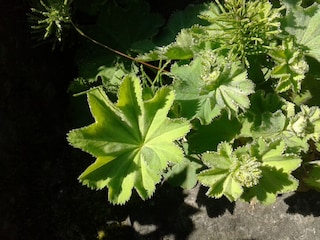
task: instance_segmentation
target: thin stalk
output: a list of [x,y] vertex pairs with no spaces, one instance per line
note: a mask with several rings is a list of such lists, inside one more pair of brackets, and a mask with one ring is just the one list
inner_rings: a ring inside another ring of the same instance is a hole
[[142,64],[150,68],[154,69],[158,71],[163,70],[161,71],[167,72],[166,70],[160,69],[160,68],[146,62],[141,61],[133,57],[121,52],[110,47],[102,43],[101,43],[87,35],[80,29],[71,21],[71,23],[74,28],[80,35],[89,40],[97,45],[106,49],[116,54],[131,60],[138,63]]

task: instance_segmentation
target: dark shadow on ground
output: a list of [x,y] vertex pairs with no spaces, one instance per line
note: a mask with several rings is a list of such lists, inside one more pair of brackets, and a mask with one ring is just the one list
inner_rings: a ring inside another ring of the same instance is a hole
[[320,216],[320,192],[314,191],[308,191],[306,192],[297,192],[293,195],[289,197],[284,200],[286,204],[288,204],[289,207],[287,211],[289,213],[295,214],[296,213],[300,214],[304,216],[312,215],[316,217]]
[[193,231],[193,224],[190,216],[194,214],[199,210],[185,203],[184,199],[186,196],[181,189],[165,184],[157,189],[156,193],[151,199],[144,202],[140,200],[130,206],[130,211],[129,215],[132,224],[138,223],[143,226],[154,226],[155,229],[151,230],[145,229],[147,233],[143,234],[136,238],[137,239],[153,240],[162,239],[167,235],[174,236],[174,239],[179,240],[187,239],[188,235]]
[[206,187],[200,186],[196,201],[199,206],[199,207],[204,206],[205,206],[207,213],[210,218],[218,217],[224,214],[227,209],[231,214],[232,214],[234,210],[235,204],[234,202],[230,202],[227,198],[223,197],[219,199],[213,199],[208,197],[205,193],[206,193],[208,189]]

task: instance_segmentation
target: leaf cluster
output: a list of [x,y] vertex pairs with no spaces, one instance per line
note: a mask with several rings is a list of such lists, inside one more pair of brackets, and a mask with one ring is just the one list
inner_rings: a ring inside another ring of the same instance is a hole
[[[279,7],[266,0],[261,1],[231,0],[221,2],[217,0],[210,3],[195,5],[173,14],[166,24],[161,16],[150,12],[147,4],[142,1],[128,2],[125,8],[109,5],[98,10],[96,24],[82,27],[95,39],[135,57],[136,62],[129,62],[106,53],[101,49],[90,46],[91,42],[84,42],[78,53],[79,78],[75,88],[86,93],[94,122],[89,126],[73,130],[68,135],[69,144],[93,155],[97,159],[80,175],[79,180],[89,187],[99,189],[107,187],[110,201],[116,204],[122,204],[129,200],[134,189],[142,199],[150,198],[161,181],[167,181],[176,186],[191,188],[198,183],[208,187],[207,196],[217,198],[225,195],[231,202],[240,199],[246,201],[256,200],[264,204],[275,202],[277,194],[298,190],[299,183],[320,190],[320,170],[318,158],[320,135],[320,110],[317,96],[320,58],[320,5],[316,2],[305,8],[300,1],[282,0]],[[155,65],[158,70],[146,68],[140,61]],[[91,85],[101,80],[100,84]]]

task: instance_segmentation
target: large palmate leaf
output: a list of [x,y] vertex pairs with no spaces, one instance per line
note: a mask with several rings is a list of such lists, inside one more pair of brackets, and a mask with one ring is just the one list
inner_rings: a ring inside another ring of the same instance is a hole
[[286,17],[284,21],[284,28],[287,32],[296,37],[297,43],[300,44],[306,48],[305,51],[306,54],[312,56],[320,62],[320,44],[319,46],[320,38],[320,3],[315,3],[308,8],[304,8],[299,5],[297,0],[284,0],[284,4],[286,5],[288,12]]
[[110,101],[102,89],[98,89],[88,93],[88,99],[92,114],[95,119],[95,123],[83,128],[73,130],[68,135],[68,140],[73,146],[81,149],[97,157],[96,161],[85,170],[79,178],[82,183],[92,188],[100,189],[106,187],[109,189],[109,201],[118,204],[125,203],[130,197],[132,193],[132,189],[135,188],[142,199],[146,199],[150,197],[155,190],[155,186],[161,179],[163,171],[167,166],[168,161],[175,162],[179,162],[183,160],[183,151],[173,142],[182,137],[189,131],[190,127],[187,121],[180,119],[171,120],[167,118],[167,114],[174,100],[174,92],[167,87],[162,88],[156,93],[154,97],[144,102],[142,96],[142,89],[140,85],[140,80],[134,76],[127,76],[120,85],[118,102],[114,104]]

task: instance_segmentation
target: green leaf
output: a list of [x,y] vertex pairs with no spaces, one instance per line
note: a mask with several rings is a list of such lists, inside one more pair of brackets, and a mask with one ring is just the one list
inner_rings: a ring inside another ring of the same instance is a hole
[[240,198],[250,202],[254,198],[264,204],[269,204],[275,201],[277,195],[283,193],[296,190],[299,182],[290,174],[301,165],[301,159],[295,155],[285,153],[286,147],[284,142],[280,140],[272,142],[259,138],[257,141],[234,150],[230,144],[226,142],[219,144],[217,151],[204,153],[202,161],[210,168],[199,173],[198,178],[200,183],[209,187],[207,195],[213,197],[218,198],[225,195],[231,202]]
[[174,89],[176,90],[177,96],[176,100],[181,106],[181,113],[188,118],[198,117],[202,124],[208,124],[216,117],[220,115],[222,110],[226,110],[231,117],[231,114],[236,115],[239,111],[239,109],[246,110],[250,105],[248,95],[254,92],[254,85],[247,77],[247,72],[237,62],[227,63],[225,59],[216,55],[216,54],[211,51],[204,51],[188,65],[177,66],[177,64],[172,67],[172,72],[176,77],[174,84]]
[[292,39],[285,39],[281,47],[274,49],[270,51],[269,55],[275,60],[276,64],[271,73],[271,76],[280,79],[276,86],[276,91],[280,93],[286,91],[290,89],[295,93],[299,93],[301,89],[301,83],[309,69],[308,65],[304,58],[303,52],[300,49],[296,48]]
[[164,177],[170,184],[174,186],[181,187],[184,189],[191,189],[196,185],[197,181],[197,173],[199,169],[203,167],[203,166],[204,165],[200,164],[200,160],[195,157],[191,156],[187,156],[189,157],[185,157],[183,161],[176,164],[166,173]]
[[314,161],[307,163],[305,167],[308,169],[308,173],[306,177],[303,178],[304,183],[305,183],[312,188],[318,191],[320,191],[320,161],[318,160],[319,161]]
[[293,2],[288,0],[283,0],[286,6],[288,11],[284,21],[284,29],[290,34],[296,38],[298,44],[299,44],[306,48],[304,52],[308,55],[316,59],[320,62],[320,44],[319,46],[320,38],[320,6],[317,2],[307,8],[303,8],[298,4],[293,4]]
[[285,173],[290,173],[299,167],[301,163],[301,160],[297,155],[285,153],[286,147],[285,141],[279,140],[271,142],[267,142],[261,138],[259,138],[257,142],[257,145],[253,145],[252,150],[253,148],[254,154],[252,154],[262,161],[264,166],[269,166],[273,168],[279,169]]
[[305,138],[307,140],[311,139],[316,142],[320,140],[320,108],[317,106],[309,107],[305,105],[301,105],[300,107],[301,111],[296,114],[295,116],[290,119],[290,122],[287,128],[288,131],[294,132],[297,136]]
[[259,123],[256,118],[254,122],[247,121],[249,120],[244,118],[243,122],[243,126],[241,132],[241,136],[246,137],[250,137],[257,138],[262,136],[267,137],[271,137],[275,135],[279,134],[285,129],[286,119],[285,115],[283,114],[281,110],[276,111],[278,112],[272,113],[268,112],[262,113],[259,117],[261,121]]
[[174,64],[171,69],[171,73],[174,74],[174,81],[173,85],[176,95],[175,102],[179,105],[180,109],[180,116],[190,119],[194,118],[197,114],[199,102],[199,93],[201,76],[203,69],[201,59],[197,58],[188,65],[184,65],[180,66],[178,64]]
[[309,107],[305,105],[300,106],[301,111],[294,115],[290,117],[289,121],[285,129],[281,135],[281,137],[285,142],[287,146],[290,150],[290,152],[299,153],[302,151],[307,152],[309,148],[308,142],[310,139],[316,142],[320,140],[320,110],[318,106]]
[[217,152],[208,152],[203,154],[202,160],[210,168],[199,173],[198,178],[199,182],[204,185],[209,187],[207,194],[209,197],[220,198],[223,194],[231,201],[238,200],[243,192],[243,187],[256,183],[260,176],[259,163],[246,154],[246,149],[240,148],[233,152],[232,146],[224,141],[218,147]]
[[193,35],[192,32],[192,28],[188,29],[182,29],[180,33],[176,36],[176,41],[168,45],[163,47],[159,47],[147,53],[137,57],[138,60],[145,61],[168,60],[187,60],[192,59],[198,48],[199,42]]
[[[220,109],[225,109],[229,115],[238,115],[239,109],[246,110],[250,105],[249,95],[254,92],[254,83],[247,78],[247,71],[242,67],[240,63],[234,62],[228,63],[226,59],[217,56],[209,51],[203,55],[203,63],[205,66],[205,71],[202,76],[202,84],[200,92],[201,105],[199,111],[200,115],[198,116],[201,121],[206,124],[212,121],[201,113],[207,114],[210,112],[207,106],[210,106],[212,114],[213,116],[220,114]],[[206,109],[201,109],[205,105]]]
[[293,154],[289,154],[285,153],[286,147],[285,142],[281,140],[273,141],[275,142],[266,141],[259,137],[258,141],[251,146],[251,155],[254,156],[262,162],[261,170],[262,174],[258,184],[251,188],[247,188],[241,198],[247,201],[252,201],[250,200],[255,199],[264,204],[272,204],[276,199],[276,195],[296,190],[298,186],[298,181],[290,173],[299,167],[302,161],[298,156]]
[[199,154],[208,151],[216,151],[218,144],[225,141],[230,142],[234,140],[237,136],[240,131],[241,127],[241,123],[235,118],[229,119],[227,114],[223,113],[222,115],[214,119],[211,123],[207,125],[203,125],[199,124],[199,126],[193,126],[196,130],[188,135],[187,138],[189,145],[189,151],[195,154]]
[[287,118],[281,109],[282,109],[285,104],[284,100],[279,97],[278,95],[269,93],[267,94],[262,91],[255,92],[250,98],[251,106],[241,117],[243,126],[242,125],[241,136],[244,137],[248,137],[257,138],[262,136],[265,137],[274,137],[274,135],[280,134],[285,129]]
[[161,180],[161,176],[169,161],[174,162],[179,162],[183,160],[183,151],[172,142],[182,137],[190,130],[189,123],[181,119],[170,120],[166,117],[174,99],[174,92],[167,87],[162,88],[157,92],[153,98],[146,101],[142,100],[142,91],[139,78],[132,76],[128,76],[123,81],[119,90],[119,98],[117,103],[113,104],[101,89],[94,90],[87,95],[92,114],[95,119],[95,123],[83,128],[73,130],[68,135],[68,140],[73,146],[81,149],[97,157],[97,160],[83,172],[79,178],[82,183],[92,188],[100,189],[106,187],[109,189],[109,201],[113,203],[120,204],[124,203],[129,200],[134,187],[143,200],[151,197],[155,189],[155,185]]
[[273,168],[262,166],[261,168],[262,172],[262,176],[259,184],[251,188],[245,190],[245,191],[241,198],[248,202],[253,201],[251,200],[256,200],[265,205],[271,204],[275,202],[278,194],[280,194],[296,190],[298,186],[298,181],[290,175],[280,170]]

